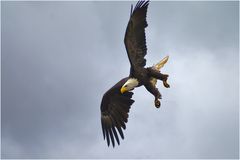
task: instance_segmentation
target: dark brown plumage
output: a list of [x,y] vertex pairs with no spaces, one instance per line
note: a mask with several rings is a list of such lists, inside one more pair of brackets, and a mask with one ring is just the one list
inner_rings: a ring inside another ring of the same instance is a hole
[[127,123],[128,119],[128,113],[132,104],[135,102],[131,99],[133,94],[132,92],[127,92],[123,94],[119,92],[122,86],[128,79],[128,77],[121,80],[105,93],[102,99],[101,108],[101,117],[102,129],[104,138],[105,140],[106,137],[108,146],[110,144],[110,140],[111,138],[112,145],[115,146],[115,142],[114,139],[116,140],[119,145],[120,143],[118,135],[116,131],[117,130],[123,140],[124,136],[121,128],[126,129],[125,123]]
[[149,1],[139,1],[136,5],[132,13],[132,8],[131,10],[131,16],[127,26],[124,41],[128,56],[131,66],[132,69],[136,69],[139,67],[143,68],[146,64],[146,59],[144,59],[144,57],[147,53],[146,41],[145,34],[145,29],[147,26],[146,16],[147,10],[149,3]]

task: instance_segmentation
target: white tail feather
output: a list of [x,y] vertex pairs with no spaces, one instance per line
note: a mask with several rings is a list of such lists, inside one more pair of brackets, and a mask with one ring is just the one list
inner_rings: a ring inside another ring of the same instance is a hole
[[[159,72],[160,70],[167,62],[169,58],[169,56],[167,56],[164,58],[158,63],[154,65],[153,64],[153,68],[157,69]],[[156,86],[157,82],[157,79],[155,78],[151,78],[151,80],[150,80],[153,85]]]
[[167,56],[160,61],[160,62],[153,66],[156,68],[156,69],[160,71],[160,70],[167,62],[169,58],[169,56]]

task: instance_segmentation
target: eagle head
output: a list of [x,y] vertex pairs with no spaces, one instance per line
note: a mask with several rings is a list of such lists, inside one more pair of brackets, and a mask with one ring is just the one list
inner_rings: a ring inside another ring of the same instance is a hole
[[121,88],[120,91],[122,94],[128,91],[130,91],[134,89],[134,88],[138,86],[139,83],[137,79],[135,78],[129,78]]

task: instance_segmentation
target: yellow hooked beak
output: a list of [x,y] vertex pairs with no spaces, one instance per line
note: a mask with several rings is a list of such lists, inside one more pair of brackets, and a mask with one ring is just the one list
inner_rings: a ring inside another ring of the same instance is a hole
[[121,90],[120,90],[122,94],[126,92],[128,90],[124,87],[122,87]]

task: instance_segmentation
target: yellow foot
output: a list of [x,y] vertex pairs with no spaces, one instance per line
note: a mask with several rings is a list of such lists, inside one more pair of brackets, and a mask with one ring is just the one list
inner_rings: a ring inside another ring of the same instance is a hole
[[170,85],[166,82],[168,81],[163,81],[163,85],[167,88],[170,88]]
[[161,104],[158,98],[157,100],[156,98],[155,102],[155,106],[156,108],[160,108]]

